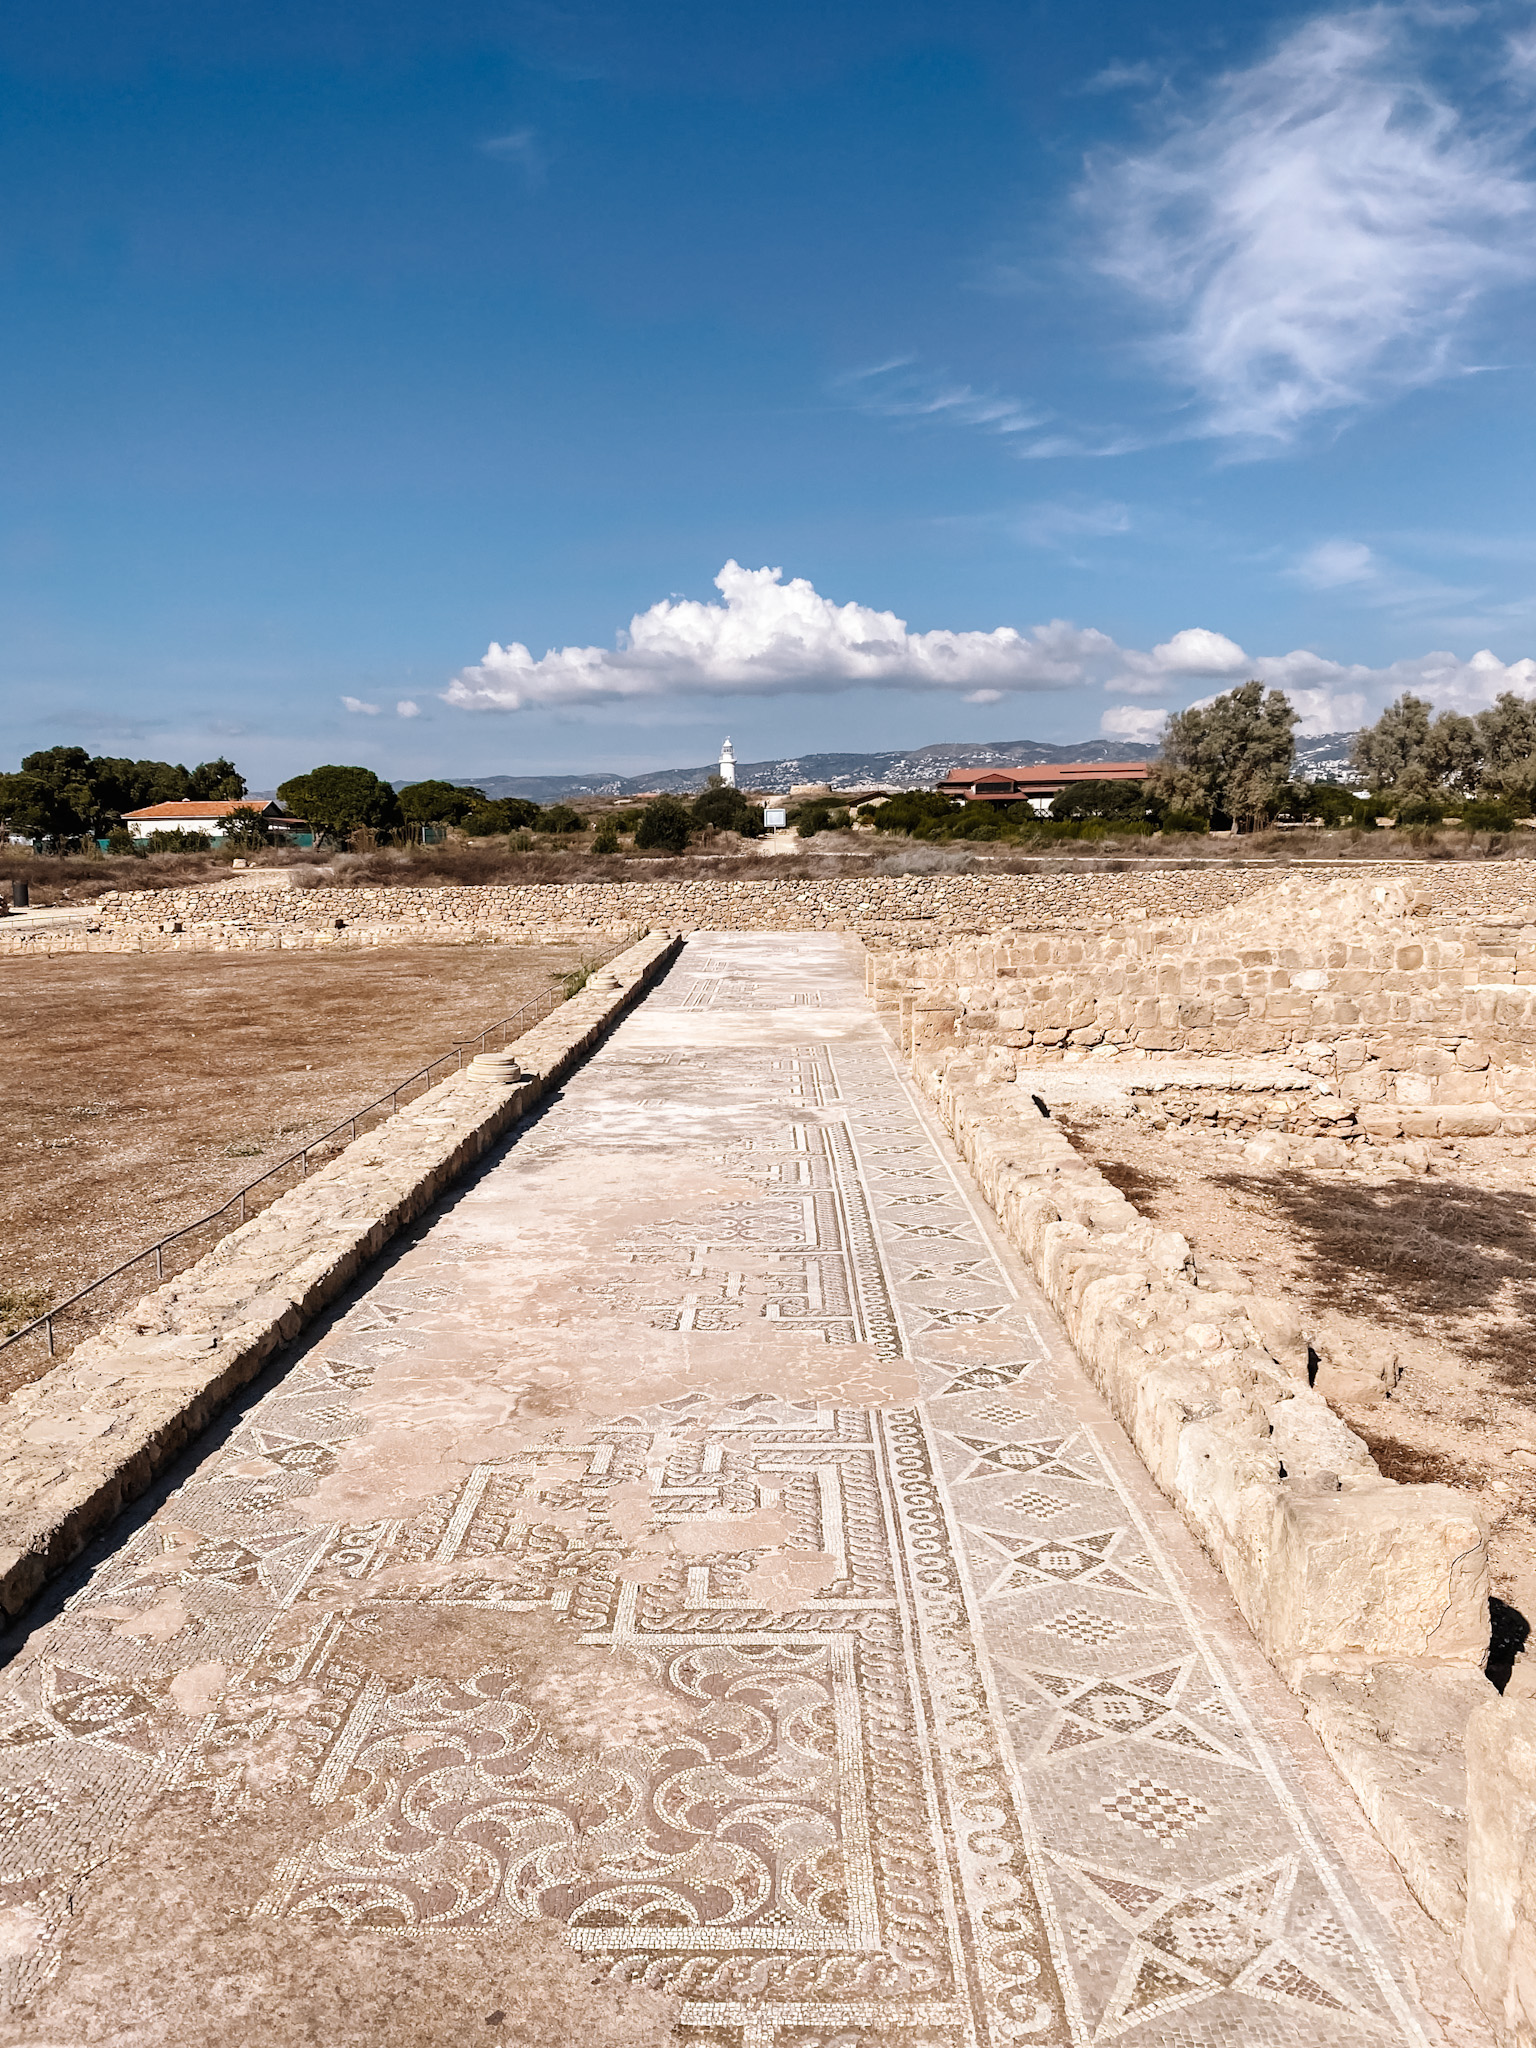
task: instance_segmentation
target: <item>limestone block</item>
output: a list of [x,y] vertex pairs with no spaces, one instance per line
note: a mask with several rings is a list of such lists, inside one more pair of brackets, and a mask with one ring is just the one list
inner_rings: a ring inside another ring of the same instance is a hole
[[1309,1667],[1418,1660],[1482,1666],[1489,1639],[1487,1549],[1481,1519],[1472,1504],[1447,1485],[1399,1486],[1386,1480],[1352,1487],[1334,1496],[1299,1496],[1282,1488],[1276,1511],[1268,1601],[1257,1631],[1268,1653],[1292,1678]]
[[1467,1904],[1461,1966],[1506,2048],[1536,2048],[1536,1698],[1506,1696],[1479,1703],[1464,1731],[1467,1781]]
[[1476,1710],[1499,1697],[1479,1670],[1382,1662],[1359,1674],[1308,1672],[1297,1684],[1309,1721],[1385,1843],[1416,1897],[1443,1929],[1459,1939],[1467,1916],[1468,1853],[1466,1732]]
[[1443,1137],[1465,1137],[1493,1135],[1499,1131],[1501,1119],[1498,1107],[1492,1104],[1441,1107],[1437,1118],[1436,1135]]
[[1389,1333],[1381,1331],[1364,1333],[1356,1326],[1324,1314],[1313,1329],[1312,1340],[1318,1361],[1314,1383],[1317,1394],[1326,1400],[1348,1406],[1374,1406],[1388,1398],[1395,1389],[1401,1376],[1400,1348]]
[[1373,1060],[1368,1067],[1357,1067],[1352,1072],[1339,1074],[1339,1093],[1346,1102],[1384,1102],[1386,1098],[1386,1077]]
[[[1320,1394],[1302,1385],[1286,1398],[1271,1403],[1267,1408],[1271,1445],[1288,1481],[1296,1488],[1299,1481],[1325,1494],[1336,1490],[1345,1477],[1373,1479],[1378,1475],[1366,1443],[1334,1414]],[[1333,1482],[1325,1487],[1317,1484],[1324,1479]]]
[[[1357,1120],[1363,1130],[1372,1137],[1378,1139],[1398,1138],[1404,1134],[1404,1112],[1391,1104],[1365,1103],[1357,1110]],[[1431,1131],[1414,1133],[1419,1136],[1435,1134]]]

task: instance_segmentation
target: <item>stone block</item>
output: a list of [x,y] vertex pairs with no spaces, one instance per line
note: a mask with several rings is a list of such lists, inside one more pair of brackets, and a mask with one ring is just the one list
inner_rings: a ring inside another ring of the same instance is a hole
[[1283,1493],[1276,1510],[1267,1605],[1257,1632],[1274,1661],[1294,1676],[1310,1667],[1415,1660],[1480,1666],[1486,1658],[1489,1636],[1487,1548],[1480,1516],[1472,1504],[1447,1485],[1399,1486],[1384,1480],[1330,1496],[1300,1497]]
[[1441,1107],[1437,1117],[1435,1134],[1442,1137],[1466,1137],[1494,1135],[1500,1130],[1501,1118],[1499,1108],[1493,1104]]
[[1536,1698],[1507,1696],[1482,1701],[1468,1719],[1465,1734],[1467,1789],[1467,1907],[1461,1956],[1463,1969],[1505,2048],[1536,2048]]
[[1361,1674],[1308,1673],[1298,1683],[1309,1721],[1380,1835],[1420,1903],[1452,1938],[1461,1938],[1467,1915],[1468,1847],[1466,1733],[1476,1711],[1499,1697],[1479,1670],[1382,1663]]

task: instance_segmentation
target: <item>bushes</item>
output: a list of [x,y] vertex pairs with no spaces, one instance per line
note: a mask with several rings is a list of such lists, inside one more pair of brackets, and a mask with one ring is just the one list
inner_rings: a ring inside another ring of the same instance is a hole
[[1408,828],[1438,826],[1444,822],[1445,812],[1442,804],[1430,798],[1410,798],[1399,803],[1395,812],[1396,823],[1401,827]]
[[1514,831],[1517,822],[1514,812],[1504,804],[1489,800],[1478,800],[1464,805],[1461,820],[1464,829],[1503,832]]
[[956,807],[950,798],[933,791],[906,791],[877,806],[866,807],[861,815],[868,816],[878,830],[913,834],[922,827],[941,823],[954,814]]
[[675,797],[662,796],[652,800],[641,812],[635,831],[635,846],[642,850],[679,854],[685,852],[694,828],[693,814],[690,808]]
[[146,854],[186,852],[207,852],[213,849],[213,840],[209,835],[191,831],[156,831],[139,838],[136,849]]
[[695,799],[692,806],[692,817],[697,827],[734,832],[745,838],[759,838],[764,832],[761,810],[746,799],[739,790],[722,784],[708,789]]
[[561,803],[557,803],[543,811],[537,822],[537,830],[562,835],[587,831],[587,820],[571,806]]
[[544,829],[542,808],[534,801],[515,798],[483,799],[463,817],[462,828],[469,838],[483,838],[530,829]]
[[848,830],[853,822],[847,808],[831,799],[814,799],[789,814],[789,823],[794,826],[798,837],[803,840],[826,830]]
[[1059,821],[1114,821],[1145,820],[1152,808],[1142,778],[1083,781],[1062,790],[1050,803],[1050,817]]

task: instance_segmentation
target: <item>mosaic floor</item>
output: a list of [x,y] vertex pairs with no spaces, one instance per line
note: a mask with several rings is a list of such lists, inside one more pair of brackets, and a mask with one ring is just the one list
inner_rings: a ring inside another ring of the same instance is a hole
[[[4,2040],[59,2048],[57,2017],[100,1871],[172,1812],[193,1878],[239,1848],[256,1867],[238,1914],[276,1971],[298,1929],[404,1943],[445,1968],[466,1936],[514,1959],[510,1988],[475,2037],[493,2043],[515,2009],[519,1929],[552,1923],[592,1977],[666,1995],[637,2037],[721,2048],[971,2048],[1010,2043],[1302,2044],[1439,2042],[1450,2037],[1416,2003],[1403,1949],[1429,1939],[1206,1569],[1085,1383],[1027,1273],[1000,1247],[904,1080],[838,939],[705,935],[539,1118],[419,1229],[23,1645],[0,1721],[0,1944],[12,1972]],[[110,2040],[201,2040],[164,2011]]]

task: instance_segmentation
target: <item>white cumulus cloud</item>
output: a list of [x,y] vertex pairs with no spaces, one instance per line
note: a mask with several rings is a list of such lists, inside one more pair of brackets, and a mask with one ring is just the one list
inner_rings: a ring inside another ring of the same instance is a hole
[[372,716],[379,715],[381,708],[378,704],[371,703],[350,695],[343,695],[340,700],[348,713]]
[[666,598],[632,619],[616,648],[557,648],[536,659],[524,644],[492,644],[479,664],[461,671],[445,694],[447,702],[469,708],[510,709],[690,693],[768,695],[807,689],[849,689],[878,684],[917,690],[1024,691],[1069,687],[1117,656],[1114,642],[1101,633],[1058,621],[1022,632],[1006,625],[992,630],[911,632],[896,614],[825,598],[805,579],[784,580],[781,568],[746,569],[729,560],[715,579],[723,604]]
[[1098,224],[1100,267],[1159,309],[1164,325],[1157,353],[1165,369],[1195,396],[1201,432],[1283,444],[1312,417],[1373,402],[1467,368],[1458,352],[1474,312],[1493,290],[1536,274],[1536,190],[1522,168],[1522,125],[1469,121],[1427,83],[1423,10],[1381,5],[1317,17],[1289,35],[1267,59],[1215,81],[1205,101],[1148,150],[1094,163],[1081,195]]
[[421,706],[413,700],[408,698],[404,698],[396,702],[396,715],[402,718],[411,719],[421,715]]
[[[492,644],[481,661],[460,671],[442,694],[448,704],[469,710],[504,711],[631,703],[692,696],[756,698],[876,687],[939,693],[983,706],[1039,692],[1101,690],[1118,699],[1157,698],[1164,708],[1257,677],[1290,695],[1309,734],[1353,727],[1407,689],[1445,708],[1476,710],[1505,689],[1536,698],[1536,660],[1505,662],[1486,649],[1468,658],[1438,651],[1376,667],[1338,662],[1306,649],[1276,655],[1252,654],[1230,637],[1206,626],[1186,627],[1148,649],[1125,647],[1100,630],[1059,620],[1025,629],[911,631],[896,613],[824,598],[805,578],[786,581],[778,568],[745,569],[730,560],[715,579],[722,603],[669,597],[632,618],[613,646],[563,647],[535,657],[523,643]],[[1103,713],[1102,731],[1130,739],[1156,733],[1166,709],[1117,701]]]
[[1100,721],[1100,731],[1103,736],[1121,738],[1136,742],[1151,742],[1157,740],[1168,714],[1163,709],[1154,710],[1128,705],[1116,705],[1106,711]]

